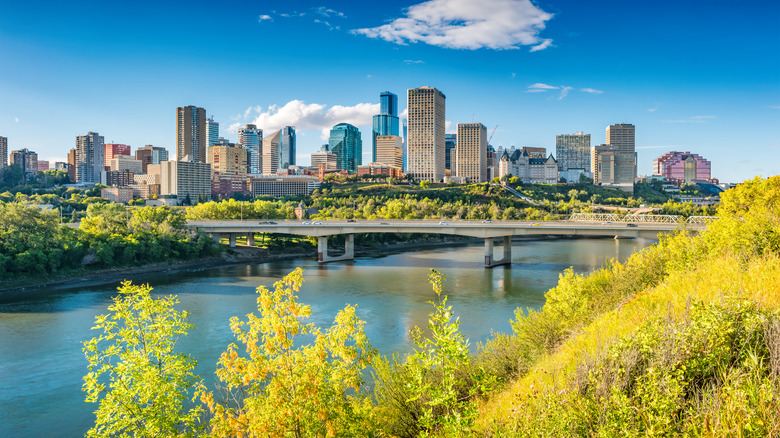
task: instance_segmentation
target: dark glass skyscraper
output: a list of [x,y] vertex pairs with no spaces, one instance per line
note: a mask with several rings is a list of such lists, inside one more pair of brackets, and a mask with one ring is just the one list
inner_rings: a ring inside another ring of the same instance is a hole
[[281,141],[281,150],[279,167],[286,170],[288,167],[296,164],[296,137],[295,128],[292,126],[287,126],[282,129],[280,143]]
[[337,158],[337,169],[345,170],[350,173],[356,173],[358,166],[362,164],[362,142],[360,132],[358,128],[350,124],[345,123],[341,123],[334,126],[330,131],[329,146],[329,150],[335,154]]
[[372,161],[377,161],[376,138],[379,135],[399,135],[398,102],[397,95],[388,91],[380,93],[380,114],[373,116],[372,147]]

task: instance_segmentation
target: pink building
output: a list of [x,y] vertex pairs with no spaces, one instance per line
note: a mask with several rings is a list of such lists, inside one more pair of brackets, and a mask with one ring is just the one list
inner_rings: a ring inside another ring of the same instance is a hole
[[37,165],[37,170],[40,171],[45,171],[43,172],[50,170],[49,167],[49,161],[42,160],[38,160]]
[[108,166],[109,160],[116,158],[117,155],[125,155],[129,156],[131,153],[131,148],[129,145],[119,144],[105,144],[104,163],[105,166]]
[[711,163],[707,160],[699,155],[688,152],[681,152],[673,151],[665,154],[653,161],[653,174],[663,176],[670,180],[676,181],[679,183],[689,183],[693,180],[702,180],[709,181],[711,178]]

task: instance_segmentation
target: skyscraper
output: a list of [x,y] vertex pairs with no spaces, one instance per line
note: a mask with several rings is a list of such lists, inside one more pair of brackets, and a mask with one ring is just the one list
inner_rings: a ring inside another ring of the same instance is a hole
[[262,174],[269,175],[278,174],[281,144],[281,129],[269,135],[262,138]]
[[107,166],[109,165],[109,160],[116,158],[119,155],[130,156],[131,152],[131,147],[128,145],[110,143],[112,144],[104,144],[104,165]]
[[219,123],[214,121],[213,116],[206,119],[206,121],[208,142],[207,146],[213,146],[219,143]]
[[[570,135],[556,135],[556,155],[561,176],[569,182],[576,182],[579,180],[577,174],[591,173],[591,136],[580,131]],[[575,175],[578,178],[574,180]]]
[[445,175],[445,95],[436,88],[424,86],[414,89],[408,89],[408,172],[418,179],[422,180],[441,181]]
[[263,172],[263,162],[261,146],[263,142],[263,131],[253,124],[246,124],[245,127],[238,130],[238,143],[247,150],[247,174],[257,175]]
[[147,174],[148,164],[159,164],[163,161],[169,161],[168,152],[165,148],[152,146],[153,145],[147,145],[137,149],[135,155],[136,159],[142,161],[142,172]]
[[177,161],[206,162],[206,148],[208,139],[206,129],[206,113],[205,109],[193,106],[177,107]]
[[105,150],[104,145],[104,137],[94,132],[88,132],[87,135],[76,137],[75,160],[75,174],[76,182],[83,183],[100,183],[100,174],[104,169],[105,164],[104,155]]
[[291,126],[285,126],[281,132],[281,148],[279,162],[280,163],[279,167],[286,170],[290,166],[296,165],[296,138],[295,127]]
[[445,171],[449,169],[451,177],[456,175],[456,153],[455,149],[457,144],[457,134],[445,134]]
[[8,154],[7,141],[7,137],[0,136],[0,169],[6,168],[8,161]]
[[25,173],[35,175],[38,171],[38,154],[26,148],[23,149],[12,151],[10,155],[10,166],[18,166]]
[[[621,153],[629,156],[633,161],[633,169],[631,173],[631,177],[630,186],[633,193],[633,184],[637,174],[636,167],[635,132],[635,126],[631,124],[615,124],[606,127],[606,143],[614,148]],[[623,169],[620,174],[625,175],[625,180],[620,183],[629,184],[627,179],[628,171]],[[624,158],[622,162],[628,162],[628,158]]]
[[329,143],[329,150],[335,154],[337,158],[337,168],[344,170],[350,173],[357,173],[357,166],[362,165],[362,144],[361,135],[359,129],[351,124],[343,123],[339,123],[332,128],[330,132]]
[[459,177],[467,179],[470,182],[480,183],[486,181],[487,177],[487,136],[486,127],[481,123],[459,123],[457,126],[457,145],[455,149],[457,158],[455,174]]
[[380,93],[380,114],[373,116],[372,149],[372,161],[377,162],[377,136],[384,135],[399,135],[399,122],[397,110],[397,95],[388,91]]
[[381,135],[376,137],[376,151],[377,157],[375,161],[376,163],[380,163],[397,168],[400,172],[403,166],[402,155],[402,137],[395,135]]

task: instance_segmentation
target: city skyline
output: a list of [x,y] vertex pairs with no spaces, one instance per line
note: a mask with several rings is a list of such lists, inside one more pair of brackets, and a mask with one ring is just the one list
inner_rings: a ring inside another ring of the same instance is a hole
[[[229,8],[193,7],[184,17],[176,5],[139,4],[131,11],[100,4],[8,4],[0,18],[0,56],[8,68],[0,69],[0,136],[8,137],[8,151],[30,148],[43,160],[64,162],[76,136],[92,131],[105,136],[106,143],[161,146],[176,156],[176,132],[172,108],[190,105],[202,108],[220,124],[222,136],[237,142],[237,129],[251,122],[267,132],[295,125],[297,138],[297,163],[306,164],[336,123],[357,125],[366,140],[372,132],[372,117],[379,113],[379,92],[397,93],[399,117],[405,115],[407,89],[431,85],[447,95],[447,133],[454,133],[458,123],[482,122],[493,135],[492,146],[542,147],[555,151],[555,136],[581,131],[592,136],[592,145],[605,143],[604,127],[625,122],[635,125],[639,176],[652,173],[652,159],[669,151],[691,151],[712,161],[712,177],[733,183],[759,175],[780,174],[780,145],[774,132],[780,117],[780,30],[775,24],[780,5],[757,2],[699,4],[656,2],[651,6],[602,1],[596,6],[570,1],[537,3],[509,0],[488,0],[475,12],[462,0],[438,0],[429,2],[398,2],[379,11],[375,6],[333,0],[315,8],[304,2],[238,4]],[[191,22],[231,23],[199,39],[184,36]],[[440,28],[422,18],[422,13],[444,20]],[[275,59],[278,69],[262,68],[265,59]],[[371,148],[363,147],[363,162],[370,162]],[[98,61],[97,68],[85,70],[80,66]],[[245,55],[249,50],[263,54],[252,59]],[[743,154],[734,160],[734,148]],[[47,131],[37,129],[45,120]]]

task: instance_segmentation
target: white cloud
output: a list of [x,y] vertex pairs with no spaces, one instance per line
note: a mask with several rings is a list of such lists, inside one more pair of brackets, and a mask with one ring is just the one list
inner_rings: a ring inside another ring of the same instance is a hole
[[516,77],[516,73],[512,72],[511,75],[512,78],[514,79]]
[[773,105],[768,107],[771,109],[780,109],[780,105]]
[[421,64],[425,62],[421,60],[420,60],[404,60],[403,62],[407,64]]
[[399,118],[400,119],[402,120],[408,118],[408,108],[404,108],[402,112],[400,113]]
[[17,117],[14,118],[15,123],[19,123],[19,118]]
[[582,88],[580,91],[593,94],[603,94],[604,92],[604,91],[591,88]]
[[573,88],[569,86],[562,86],[561,89],[560,96],[559,94],[558,100],[561,100],[567,96],[569,91]]
[[346,18],[345,14],[341,12],[331,9],[324,7],[319,7],[317,8],[313,8],[313,12],[320,15],[325,17],[329,17],[334,16],[342,18]]
[[655,107],[647,109],[648,112],[654,112],[658,110],[658,106]]
[[374,38],[378,38],[398,44],[422,42],[430,45],[458,49],[514,49],[524,46],[532,46],[531,51],[543,50],[552,44],[552,40],[539,38],[539,34],[545,27],[547,21],[553,18],[553,14],[545,12],[536,6],[529,0],[482,0],[478,2],[471,0],[430,0],[407,8],[405,17],[397,18],[389,23],[378,27],[357,29],[352,32]]
[[551,46],[553,40],[549,39],[545,39],[542,43],[532,47],[529,51],[532,52],[543,50]]
[[[352,106],[335,105],[328,108],[324,105],[315,103],[308,104],[299,100],[293,100],[280,107],[276,105],[272,105],[265,109],[258,106],[249,108],[244,113],[247,119],[254,117],[249,123],[255,124],[266,133],[272,133],[286,126],[295,126],[297,130],[320,130],[322,140],[326,140],[329,136],[329,130],[337,123],[349,123],[358,127],[362,126],[371,125],[373,116],[379,112],[380,108],[379,104],[362,103]],[[229,128],[232,133],[240,127],[241,123],[234,123]]]
[[561,87],[555,86],[554,86],[542,83],[534,83],[536,84],[529,85],[528,88],[527,92],[544,92],[550,90],[556,90],[560,88]]
[[258,17],[258,21],[260,22],[269,21],[273,21],[273,18],[269,15],[259,15]]

